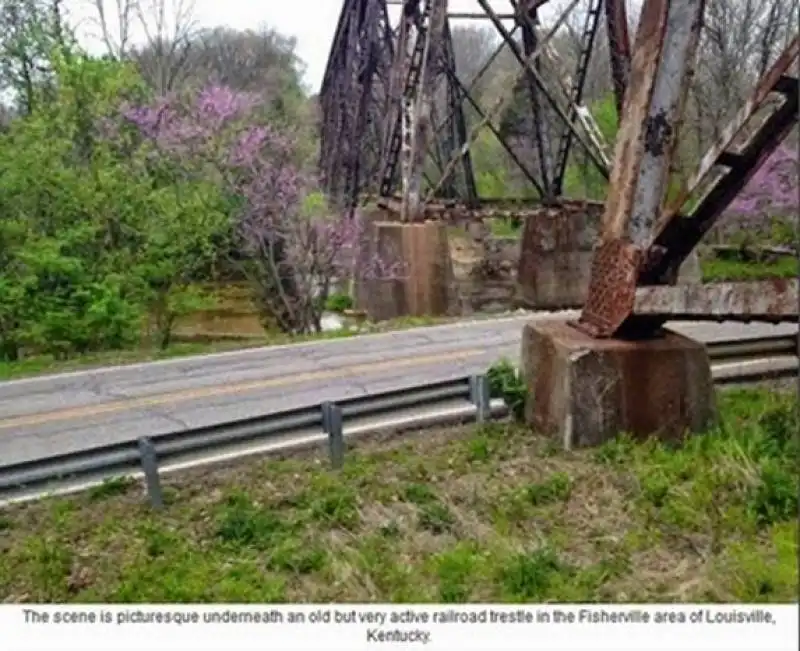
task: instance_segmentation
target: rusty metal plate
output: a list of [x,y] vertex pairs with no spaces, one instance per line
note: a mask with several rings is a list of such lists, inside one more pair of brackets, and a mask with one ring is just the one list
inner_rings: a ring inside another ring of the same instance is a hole
[[745,282],[727,282],[673,286],[657,286],[641,287],[636,290],[633,311],[634,315],[663,317],[671,319],[753,321],[797,321],[800,316],[799,280],[776,278],[765,281]]
[[623,115],[623,101],[630,73],[631,61],[631,49],[625,0],[606,0],[606,9],[607,29],[612,78],[618,115]]
[[633,309],[639,272],[643,258],[642,252],[628,240],[619,239],[605,242],[596,249],[593,259],[587,299],[576,327],[594,338],[608,338],[614,335],[631,314]]

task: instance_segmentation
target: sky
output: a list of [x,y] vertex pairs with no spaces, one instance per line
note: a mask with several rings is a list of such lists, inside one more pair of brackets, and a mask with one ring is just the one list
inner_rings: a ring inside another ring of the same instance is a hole
[[[320,86],[343,0],[194,0],[194,18],[199,27],[225,26],[238,29],[258,28],[261,24],[274,29],[283,34],[297,38],[297,54],[306,66],[305,83],[310,92],[316,92]],[[102,50],[98,29],[93,21],[97,11],[93,8],[94,0],[67,0],[66,7],[73,24],[77,24],[78,36],[81,42],[91,50]],[[481,9],[475,0],[450,0],[450,10],[456,12],[477,12]],[[490,0],[490,4],[496,11],[507,12],[511,4],[506,0]],[[102,0],[108,16],[114,15],[116,0]],[[475,23],[488,25],[487,21],[469,21]],[[170,4],[177,3],[181,0],[165,0]]]

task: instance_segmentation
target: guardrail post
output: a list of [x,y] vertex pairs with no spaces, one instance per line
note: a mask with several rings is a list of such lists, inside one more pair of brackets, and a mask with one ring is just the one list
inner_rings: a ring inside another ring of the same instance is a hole
[[161,509],[164,505],[157,460],[155,448],[152,442],[149,438],[144,437],[137,440],[138,442],[141,462],[146,482],[147,493],[152,506],[156,509]]
[[476,375],[470,377],[470,400],[476,407],[476,420],[479,424],[491,420],[491,401],[489,381],[487,375]]
[[320,405],[322,420],[322,429],[325,434],[328,434],[330,429],[329,423],[330,419],[330,408],[333,403],[329,402],[324,402]]
[[329,448],[332,467],[339,470],[343,465],[344,461],[343,417],[341,408],[337,405],[330,402],[322,403],[322,413],[323,429],[328,436],[329,440]]

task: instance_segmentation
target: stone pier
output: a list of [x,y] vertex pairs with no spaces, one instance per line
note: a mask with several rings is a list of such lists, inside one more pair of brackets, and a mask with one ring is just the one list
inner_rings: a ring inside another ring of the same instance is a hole
[[[526,214],[520,247],[517,281],[517,296],[521,306],[530,309],[553,310],[577,308],[582,306],[586,300],[594,245],[598,241],[604,206],[601,202],[581,201],[563,201],[554,205],[541,207]],[[700,269],[697,257],[694,252],[682,266],[678,283],[700,282]]]
[[529,322],[523,327],[521,365],[530,396],[526,409],[526,421],[536,431],[556,438],[567,449],[599,445],[623,432],[638,438],[657,437],[666,440],[681,439],[686,433],[704,431],[715,419],[716,410],[714,389],[709,358],[704,344],[667,330],[657,337],[646,341],[628,341],[612,339],[592,339],[561,319]]

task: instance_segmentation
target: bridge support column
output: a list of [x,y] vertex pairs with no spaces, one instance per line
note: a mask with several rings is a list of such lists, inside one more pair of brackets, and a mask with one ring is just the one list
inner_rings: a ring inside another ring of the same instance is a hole
[[[563,201],[557,204],[527,211],[521,238],[517,280],[519,301],[524,308],[536,310],[556,310],[582,307],[587,299],[595,247],[600,235],[604,205],[598,202],[584,201]],[[692,253],[681,267],[677,280],[681,284],[701,283],[701,269],[696,253]]]
[[517,278],[520,301],[525,308],[551,310],[581,307],[584,303],[589,282],[594,244],[598,236],[603,208],[603,204],[592,202],[564,202],[553,206],[543,206],[537,214],[529,214],[525,220],[520,245],[520,252]]
[[371,319],[380,321],[405,316],[443,316],[449,314],[453,299],[453,277],[446,224],[433,222],[409,223],[378,221],[371,224],[368,244],[368,259],[377,260],[379,265],[389,265],[396,268],[397,272],[389,276],[367,277],[359,283],[357,290],[357,301],[361,309],[365,310]]
[[561,320],[529,322],[523,329],[521,358],[522,370],[530,395],[526,408],[526,422],[536,431],[556,438],[567,449],[598,445],[624,432],[638,438],[655,437],[665,440],[680,440],[685,434],[702,431],[714,422],[716,411],[713,381],[708,354],[703,344],[667,330],[661,335],[648,340],[594,339]]

